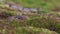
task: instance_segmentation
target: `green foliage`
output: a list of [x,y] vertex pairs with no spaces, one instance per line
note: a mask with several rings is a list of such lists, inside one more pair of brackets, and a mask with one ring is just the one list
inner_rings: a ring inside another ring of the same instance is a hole
[[51,12],[47,9],[43,9],[39,11],[38,10],[38,14],[43,14]]
[[3,5],[4,3],[5,2],[0,2],[0,5]]
[[5,13],[10,16],[16,15],[12,12],[8,11],[7,11]]
[[23,27],[19,27],[17,28],[16,29],[16,33],[14,34],[23,34],[21,33],[25,34],[29,34],[28,30],[27,32]]
[[6,18],[10,16],[14,16],[14,13],[13,13],[9,11],[4,11],[6,12],[0,12],[0,17],[2,18]]
[[46,6],[46,2],[43,2],[43,0],[11,0],[15,2],[21,3],[26,7],[35,7]]
[[30,26],[39,27],[50,29],[51,26],[52,28],[52,30],[58,32],[60,32],[60,21],[59,23],[56,19],[55,21],[51,16],[50,18],[47,16],[41,16],[43,17],[33,18],[35,19],[31,18],[30,20],[27,20],[26,24]]
[[[29,22],[28,23],[26,22],[28,25],[31,25],[27,27],[34,33],[32,34],[41,34],[39,33],[44,34],[42,33],[47,34],[54,34],[52,33],[57,34],[58,34],[58,33],[51,31],[47,29],[43,29],[47,27],[45,26],[50,27],[48,25],[50,24],[44,23],[43,26],[41,26],[42,27],[44,28],[37,28],[31,27],[31,26],[40,27],[41,24],[42,24],[42,20],[41,23],[40,22],[39,24],[40,20],[39,21],[38,23],[38,19],[38,18],[42,18],[43,17],[38,17],[36,18],[35,18],[34,17],[32,23],[30,20],[31,20],[33,19],[30,19],[28,20],[31,22],[29,23],[34,24],[32,25],[28,24]],[[30,34],[30,32],[29,32],[24,28],[22,27],[24,26],[21,26],[20,22],[14,19],[13,21],[9,22],[9,26],[15,26],[15,34]],[[35,21],[34,20],[36,19],[37,21],[37,22]],[[45,16],[45,18],[46,18],[46,17]],[[35,24],[35,22],[36,22],[36,23]]]
[[60,14],[57,14],[58,17],[60,17]]
[[[39,28],[29,27],[29,28],[33,33],[34,34],[59,34],[53,31],[47,30],[49,29]],[[16,34],[32,34],[26,30],[22,27],[18,27],[17,29],[16,27]]]
[[34,7],[39,8],[40,7],[50,9],[54,8],[56,5],[60,5],[59,2],[60,4],[59,0],[55,1],[57,0],[45,0],[47,1],[41,0],[10,0],[18,3],[22,3],[24,7]]

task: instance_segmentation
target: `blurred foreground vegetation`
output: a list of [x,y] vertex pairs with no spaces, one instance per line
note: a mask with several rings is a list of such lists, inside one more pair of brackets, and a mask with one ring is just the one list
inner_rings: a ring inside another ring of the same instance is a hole
[[[32,12],[31,13],[30,12],[25,14],[25,15],[23,11],[19,11],[14,9],[14,10],[13,9],[12,10],[4,6],[4,3],[3,2],[0,2],[0,5],[3,5],[3,6],[0,6],[0,34],[60,34],[60,12],[56,12],[56,11],[55,12],[51,10],[53,10],[58,8],[59,9],[60,6],[58,6],[59,5],[59,0],[9,0],[9,1],[13,1],[18,3],[22,3],[24,7],[33,7],[33,8],[35,7],[35,8],[40,8],[41,7],[41,8],[45,8],[42,11],[37,11],[37,13],[32,13]],[[28,19],[25,18],[16,19],[16,17],[15,16],[19,15],[19,16],[21,15],[21,16],[29,16],[27,17]],[[56,7],[58,7],[56,8]],[[58,11],[58,10],[57,10]],[[30,13],[30,14],[29,14]],[[22,15],[21,14],[22,14]]]

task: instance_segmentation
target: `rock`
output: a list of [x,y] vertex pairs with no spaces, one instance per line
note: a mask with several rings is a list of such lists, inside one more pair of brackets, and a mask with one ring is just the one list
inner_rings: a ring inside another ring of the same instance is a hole
[[30,8],[30,11],[37,11],[37,8]]
[[23,8],[23,11],[27,11],[26,12],[31,10],[28,8]]

